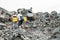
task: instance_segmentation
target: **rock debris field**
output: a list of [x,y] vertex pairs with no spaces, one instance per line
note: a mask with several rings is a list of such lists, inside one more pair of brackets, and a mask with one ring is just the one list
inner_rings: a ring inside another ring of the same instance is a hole
[[[18,28],[16,29],[13,28],[13,26],[12,26],[12,22],[9,22],[7,21],[7,22],[4,22],[2,21],[2,22],[0,22],[0,40],[60,40],[60,13],[57,13],[56,11],[53,11],[51,13],[48,13],[48,12],[38,12],[34,14],[34,18],[36,19],[33,21],[25,23],[24,21],[23,24],[22,24],[24,28],[21,28],[21,27]],[[26,15],[26,12],[27,10],[24,10],[22,11],[22,15]],[[31,13],[31,12],[29,11]],[[25,13],[25,14],[24,14]],[[10,18],[10,17],[9,17]],[[5,20],[4,20],[5,21]],[[2,23],[3,22],[3,23]]]

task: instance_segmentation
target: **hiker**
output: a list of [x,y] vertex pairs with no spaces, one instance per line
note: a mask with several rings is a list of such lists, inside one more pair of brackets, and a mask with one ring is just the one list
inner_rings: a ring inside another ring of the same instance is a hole
[[18,12],[18,15],[17,16],[19,21],[18,22],[18,26],[21,26],[22,28],[22,24],[24,20],[22,14]]
[[18,28],[18,18],[16,14],[16,12],[12,15],[12,19],[13,25],[15,29]]

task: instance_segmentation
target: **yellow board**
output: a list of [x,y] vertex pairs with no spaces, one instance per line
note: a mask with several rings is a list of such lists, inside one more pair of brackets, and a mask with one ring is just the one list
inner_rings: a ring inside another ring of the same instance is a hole
[[26,16],[24,16],[24,22],[27,22],[28,21]]

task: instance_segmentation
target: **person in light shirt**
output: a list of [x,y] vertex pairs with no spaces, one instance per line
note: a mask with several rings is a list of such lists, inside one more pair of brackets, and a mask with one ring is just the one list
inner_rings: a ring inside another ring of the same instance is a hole
[[22,26],[23,21],[23,17],[21,13],[20,14],[19,11],[17,16],[19,21],[18,22],[18,26]]

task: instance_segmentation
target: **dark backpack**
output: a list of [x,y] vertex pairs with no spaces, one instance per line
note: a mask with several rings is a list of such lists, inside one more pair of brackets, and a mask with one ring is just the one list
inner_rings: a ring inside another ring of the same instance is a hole
[[23,16],[20,16],[20,19],[23,20]]

